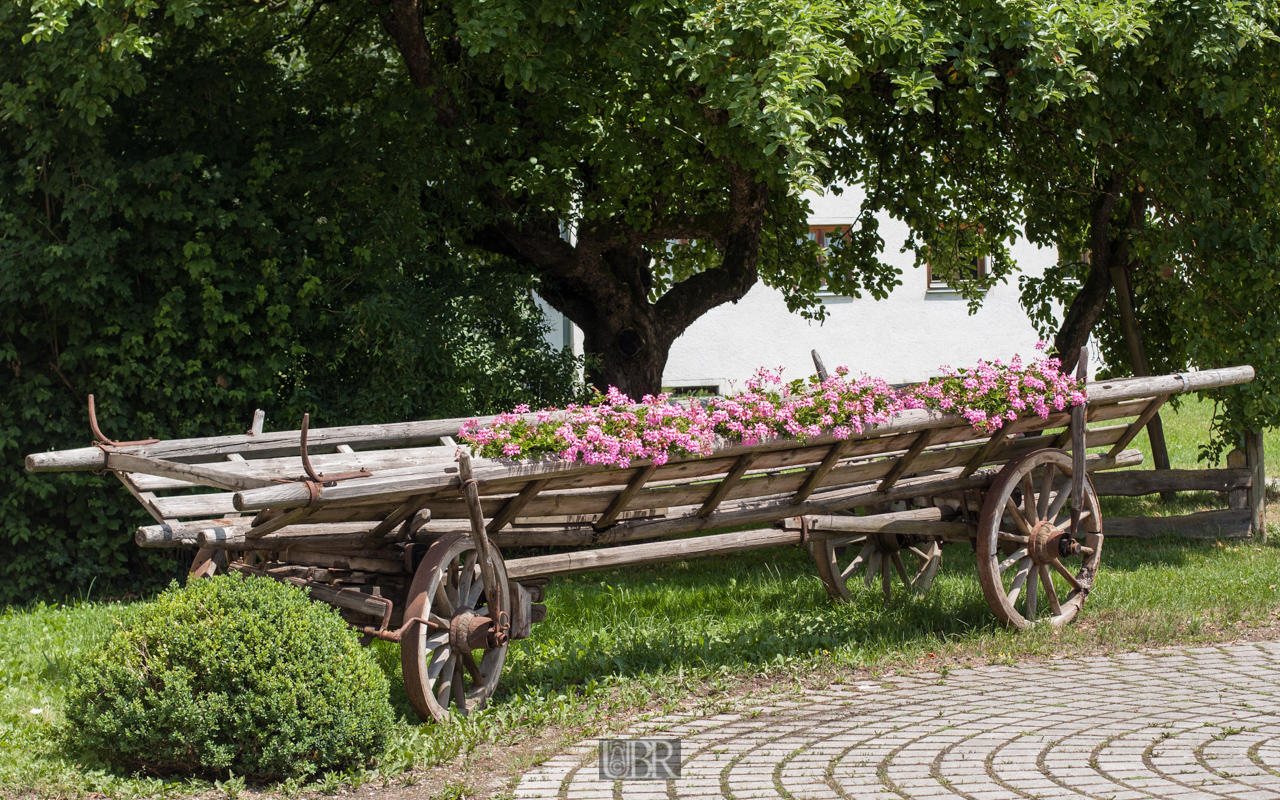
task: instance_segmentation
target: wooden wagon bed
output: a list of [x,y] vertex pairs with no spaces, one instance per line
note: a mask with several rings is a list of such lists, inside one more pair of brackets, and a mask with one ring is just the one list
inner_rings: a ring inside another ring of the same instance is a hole
[[[995,613],[1013,624],[1035,624],[1038,580],[1056,625],[1070,621],[1089,592],[1101,545],[1100,513],[1083,473],[1139,464],[1142,455],[1126,448],[1170,395],[1252,381],[1251,366],[1109,381],[1089,385],[1087,406],[1043,418],[1024,415],[988,437],[977,433],[962,417],[911,409],[848,439],[775,440],[752,447],[726,443],[707,456],[619,469],[553,459],[525,462],[474,457],[451,441],[465,419],[263,432],[261,412],[245,435],[118,444],[98,434],[93,447],[28,455],[25,465],[31,471],[110,470],[156,520],[136,532],[141,547],[199,547],[193,572],[200,575],[231,569],[288,580],[337,607],[363,632],[401,642],[411,699],[422,716],[442,719],[483,702],[493,690],[509,638],[522,638],[541,614],[542,583],[555,574],[810,542],[821,578],[834,598],[849,597],[851,579],[879,577],[887,594],[892,575],[917,592],[928,588],[945,541],[975,542],[982,576]],[[504,560],[498,549],[529,546],[572,548],[551,554]],[[1054,554],[1074,547],[1084,566],[1071,573]],[[696,533],[746,525],[761,529],[688,537]],[[1069,597],[1059,598],[1053,582],[1063,580]]]

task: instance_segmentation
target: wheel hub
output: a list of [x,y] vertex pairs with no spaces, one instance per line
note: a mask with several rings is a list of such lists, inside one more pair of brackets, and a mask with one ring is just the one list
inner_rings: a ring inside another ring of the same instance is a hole
[[1030,539],[1028,550],[1034,563],[1039,565],[1048,564],[1060,558],[1080,554],[1080,544],[1071,535],[1070,530],[1059,530],[1047,521],[1039,524],[1034,530]]

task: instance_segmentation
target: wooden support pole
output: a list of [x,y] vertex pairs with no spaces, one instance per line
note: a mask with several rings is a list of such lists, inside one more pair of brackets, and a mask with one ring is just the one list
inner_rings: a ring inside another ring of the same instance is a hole
[[417,495],[405,501],[382,520],[377,526],[372,533],[379,536],[390,534],[391,530],[425,506],[431,495]]
[[937,429],[929,429],[922,432],[904,455],[900,457],[882,481],[878,487],[878,491],[886,491],[894,485],[912,463],[923,451],[933,437]]
[[597,530],[603,530],[614,523],[637,492],[639,492],[656,471],[657,467],[653,464],[649,464],[638,469],[625,487],[612,501],[600,518],[592,526]]
[[501,508],[488,524],[486,529],[489,534],[495,533],[514,520],[521,510],[546,487],[550,479],[543,478],[531,481],[515,496],[509,499]]
[[1261,429],[1249,431],[1246,435],[1246,456],[1251,475],[1251,485],[1249,491],[1249,506],[1251,514],[1251,528],[1253,535],[1265,543],[1267,539],[1266,514],[1266,485],[1263,432]]
[[[458,462],[460,487],[468,509],[474,542],[479,556],[479,563],[487,597],[488,613],[497,623],[504,612],[504,587],[500,587],[492,558],[490,544],[480,501],[477,481],[474,479],[470,454],[465,450],[461,450],[458,455]],[[501,628],[496,623],[495,628]]]
[[738,457],[724,478],[718,483],[697,513],[697,517],[705,517],[711,514],[724,499],[732,488],[737,485],[745,473],[759,456],[755,453],[747,453]]

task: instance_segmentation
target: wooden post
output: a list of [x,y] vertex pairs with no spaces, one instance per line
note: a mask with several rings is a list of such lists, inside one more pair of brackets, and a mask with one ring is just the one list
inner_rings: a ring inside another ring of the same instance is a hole
[[[1129,352],[1134,376],[1145,377],[1150,375],[1144,347],[1136,319],[1133,294],[1125,266],[1111,268],[1111,275],[1121,318],[1121,325]],[[1157,412],[1147,423],[1147,427],[1155,469],[1160,470],[1169,470],[1171,466],[1161,420]],[[1176,495],[1172,492],[1161,493],[1162,500],[1169,501]]]
[[1266,483],[1263,435],[1262,429],[1250,430],[1246,435],[1246,459],[1251,472],[1251,485],[1248,491],[1248,503],[1251,514],[1251,527],[1253,535],[1265,543],[1267,539],[1266,516]]
[[[1249,507],[1249,498],[1250,490],[1245,488],[1239,488],[1228,491],[1228,508],[1233,509],[1243,509]],[[1227,454],[1227,465],[1229,469],[1244,469],[1248,467],[1248,460],[1246,452],[1238,447]]]
[[816,375],[822,383],[828,379],[828,374],[822,359],[821,358],[816,349],[811,350],[811,356],[815,366]]

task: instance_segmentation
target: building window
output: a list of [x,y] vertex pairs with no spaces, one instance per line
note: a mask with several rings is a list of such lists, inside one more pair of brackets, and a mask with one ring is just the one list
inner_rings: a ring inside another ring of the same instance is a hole
[[816,243],[818,247],[825,250],[842,238],[846,230],[846,226],[830,225],[811,225],[806,238]]
[[[987,275],[987,259],[983,257],[978,257],[973,259],[962,268],[963,277],[967,279],[976,279]],[[929,291],[956,291],[943,277],[935,276],[931,264],[926,263],[927,287]]]

